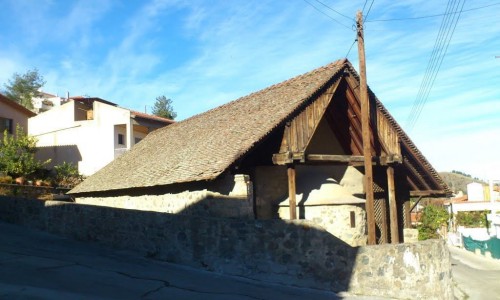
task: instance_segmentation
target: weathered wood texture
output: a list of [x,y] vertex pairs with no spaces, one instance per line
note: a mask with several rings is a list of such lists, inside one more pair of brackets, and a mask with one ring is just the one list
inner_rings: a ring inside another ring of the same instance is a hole
[[395,187],[394,172],[394,168],[390,166],[387,169],[387,178],[388,192],[390,223],[390,231],[391,243],[395,244],[399,242],[398,221],[397,210],[397,203]]
[[360,80],[361,115],[363,150],[363,154],[365,158],[364,170],[365,176],[366,211],[367,215],[368,239],[368,244],[371,245],[376,244],[376,238],[374,212],[373,178],[373,173],[371,159],[372,153],[371,138],[374,136],[371,134],[370,119],[370,105],[368,97],[365,56],[362,12],[358,10],[357,17],[357,33],[359,58]]
[[309,105],[299,114],[290,121],[286,125],[282,142],[281,144],[279,153],[287,153],[285,152],[297,153],[304,152],[315,132],[327,108],[328,107],[339,84],[340,80],[338,80],[328,88],[328,89]]
[[295,169],[293,165],[289,165],[287,169],[288,179],[289,202],[290,219],[293,220],[297,218],[296,213],[296,174]]

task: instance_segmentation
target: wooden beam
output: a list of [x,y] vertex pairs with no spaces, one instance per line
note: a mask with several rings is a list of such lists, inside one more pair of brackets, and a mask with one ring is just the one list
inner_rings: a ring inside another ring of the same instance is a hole
[[289,165],[287,169],[288,181],[289,202],[290,218],[292,220],[296,219],[296,173],[294,165]]
[[388,196],[389,204],[390,228],[391,236],[390,234],[392,244],[396,244],[399,243],[398,221],[396,201],[396,197],[394,177],[394,169],[391,165],[387,169]]
[[368,244],[372,245],[376,244],[376,234],[374,208],[373,181],[373,175],[371,153],[370,130],[370,109],[367,89],[366,66],[364,45],[363,22],[362,12],[358,10],[357,17],[357,34],[359,58],[360,80],[360,95],[362,111],[361,109],[363,146],[363,152],[365,159],[365,178],[366,206],[368,237]]
[[419,203],[422,199],[423,197],[424,196],[419,196],[419,197],[415,203],[409,208],[409,212],[411,215],[411,213]]
[[[308,154],[304,156],[306,162],[314,162],[337,163],[343,163],[351,165],[362,165],[365,161],[365,156],[349,155],[341,155],[319,154]],[[385,166],[385,165],[401,163],[401,158],[398,156],[381,156],[379,157],[371,157],[372,165],[380,165]]]
[[413,197],[421,197],[419,196],[426,197],[442,197],[446,196],[446,191],[442,190],[423,190],[421,191],[410,191],[410,196]]

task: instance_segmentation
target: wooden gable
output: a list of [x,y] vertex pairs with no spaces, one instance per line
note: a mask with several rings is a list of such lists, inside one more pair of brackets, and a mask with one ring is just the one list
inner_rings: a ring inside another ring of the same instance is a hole
[[[281,165],[297,162],[303,163],[310,162],[347,163],[351,165],[362,165],[364,160],[362,152],[361,107],[359,96],[359,86],[356,79],[350,77],[349,73],[346,73],[329,86],[290,120],[286,124],[279,152],[273,156],[273,163]],[[374,163],[383,165],[396,162],[401,162],[401,151],[397,132],[391,125],[389,121],[376,107],[376,99],[371,99],[372,112],[371,121],[371,149]],[[309,146],[319,126],[322,121],[326,121],[336,139],[340,143],[342,150],[337,153],[312,153]]]

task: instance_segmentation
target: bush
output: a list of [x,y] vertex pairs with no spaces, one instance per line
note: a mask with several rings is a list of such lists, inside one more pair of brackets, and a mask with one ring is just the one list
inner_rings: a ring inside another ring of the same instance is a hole
[[0,183],[7,184],[11,184],[13,182],[13,178],[10,176],[0,176]]
[[0,144],[0,170],[15,178],[18,177],[23,176],[27,177],[34,173],[39,169],[50,162],[50,160],[43,162],[36,160],[34,156],[37,150],[36,145],[37,140],[33,137],[26,135],[19,125],[16,128],[16,136],[10,135],[5,132],[3,140]]
[[54,167],[56,183],[60,186],[69,187],[74,187],[83,180],[83,176],[79,174],[77,167],[71,163],[63,162],[62,164]]
[[446,209],[431,204],[426,206],[423,210],[420,221],[421,222],[417,227],[419,231],[419,240],[435,239],[440,237],[438,231],[442,226],[448,224],[449,215]]
[[457,213],[456,218],[456,222],[457,226],[462,226],[472,228],[481,228],[488,227],[487,214],[490,212],[486,210],[484,211],[462,211]]

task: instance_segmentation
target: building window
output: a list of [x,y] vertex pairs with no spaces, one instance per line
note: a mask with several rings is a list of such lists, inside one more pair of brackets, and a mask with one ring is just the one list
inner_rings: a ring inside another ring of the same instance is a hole
[[4,118],[0,117],[0,133],[2,133],[6,130],[8,134],[13,134],[13,119]]
[[142,141],[142,138],[140,138],[136,137],[135,140],[135,144],[140,143],[138,142]]
[[124,136],[123,134],[118,134],[118,144],[121,145],[125,145],[125,141]]

